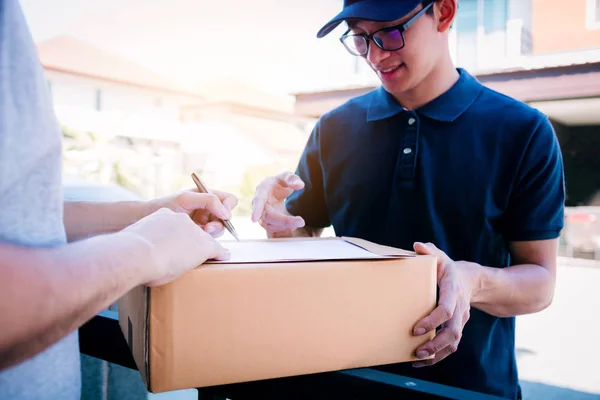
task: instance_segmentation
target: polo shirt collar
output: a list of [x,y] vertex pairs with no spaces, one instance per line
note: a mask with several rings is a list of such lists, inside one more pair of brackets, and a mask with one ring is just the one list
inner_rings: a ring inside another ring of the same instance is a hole
[[367,120],[368,122],[386,119],[401,113],[405,110],[403,106],[399,104],[395,98],[381,86],[374,91],[367,113]]
[[[446,122],[451,122],[458,118],[475,100],[480,93],[483,87],[473,76],[463,69],[458,68],[459,79],[450,89],[430,102],[416,110],[417,112],[435,120]],[[404,107],[388,92],[383,87],[379,87],[374,93],[367,114],[367,121],[374,121],[389,118],[405,111]]]

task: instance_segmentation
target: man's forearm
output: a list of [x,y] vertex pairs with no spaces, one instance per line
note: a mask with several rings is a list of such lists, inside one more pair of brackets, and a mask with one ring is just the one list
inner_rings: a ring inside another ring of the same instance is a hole
[[117,232],[134,223],[148,214],[147,203],[140,201],[106,202],[69,201],[64,203],[64,223],[68,241],[71,242],[102,234]]
[[125,232],[114,235],[105,235],[56,248],[36,249],[0,244],[0,327],[0,369],[13,365],[40,352],[70,333],[96,314],[107,307],[132,288],[142,283],[151,250],[149,243],[138,237]]
[[483,267],[477,264],[468,263],[466,266],[475,277],[476,286],[470,306],[499,317],[508,317],[538,312],[549,306],[552,302],[555,284],[555,280],[549,270],[541,266],[530,264],[517,265],[501,269],[497,268]]

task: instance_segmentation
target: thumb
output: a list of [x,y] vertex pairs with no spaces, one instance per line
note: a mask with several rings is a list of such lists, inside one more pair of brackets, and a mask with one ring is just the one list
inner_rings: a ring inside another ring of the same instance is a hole
[[286,180],[289,186],[295,189],[304,187],[304,183],[297,175],[293,174],[289,176],[288,176]]
[[217,195],[213,194],[201,194],[195,197],[196,203],[192,205],[194,209],[198,209],[202,208],[208,211],[219,218],[226,220],[230,219],[231,215],[230,211],[226,208]]
[[304,182],[296,175],[290,172],[284,172],[278,176],[278,182],[281,186],[295,190],[301,190],[304,186]]
[[434,244],[430,243],[425,243],[418,242],[414,243],[414,251],[419,255],[428,255],[435,256],[437,260],[438,269],[439,268],[447,263],[449,259],[445,252],[437,248]]
[[413,247],[414,247],[415,252],[420,255],[431,255],[440,256],[442,252],[434,245],[431,243],[427,243],[415,242]]

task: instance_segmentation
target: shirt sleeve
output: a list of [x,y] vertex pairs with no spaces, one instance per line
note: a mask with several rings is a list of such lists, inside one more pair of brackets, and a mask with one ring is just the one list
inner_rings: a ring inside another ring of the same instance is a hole
[[509,241],[523,241],[553,239],[559,237],[564,225],[565,186],[563,160],[559,142],[554,130],[548,118],[543,116],[537,126],[523,155],[514,185],[510,195],[504,221],[504,236]]
[[331,224],[326,204],[323,178],[324,174],[320,153],[320,135],[321,123],[319,120],[316,125],[311,134],[300,158],[297,168],[296,173],[303,181],[305,185],[303,189],[295,192],[287,199],[286,205],[287,209],[292,215],[300,216],[306,221],[306,226],[316,228],[323,228],[327,227]]

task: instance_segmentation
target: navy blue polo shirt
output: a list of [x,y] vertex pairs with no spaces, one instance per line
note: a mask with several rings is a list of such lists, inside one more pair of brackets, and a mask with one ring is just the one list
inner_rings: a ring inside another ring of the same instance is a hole
[[[337,235],[363,238],[378,243],[412,250],[414,241],[432,242],[455,260],[466,260],[490,267],[504,268],[511,265],[509,242],[558,238],[563,225],[565,192],[561,151],[554,131],[546,116],[525,104],[486,88],[464,70],[459,69],[460,78],[447,92],[417,110],[405,110],[383,87],[353,99],[322,117],[315,126],[299,162],[297,173],[305,183],[305,189],[293,193],[286,203],[290,214],[302,216],[310,227],[333,226]],[[496,317],[472,308],[457,351],[434,366],[417,369],[406,363],[380,368],[407,376],[510,398],[516,398],[518,385],[515,351],[515,319]]]

